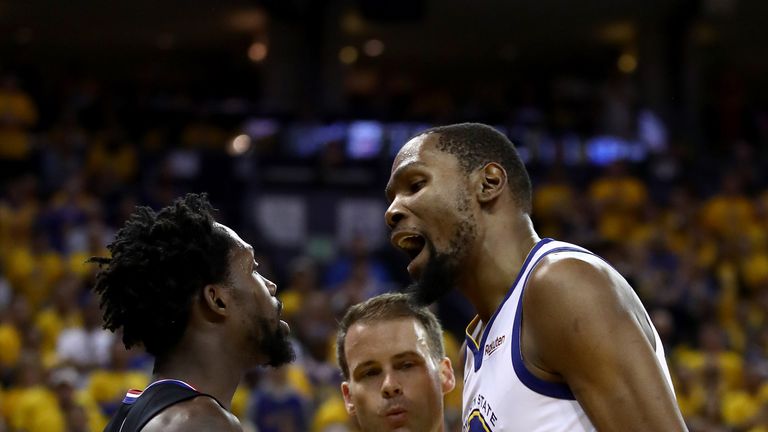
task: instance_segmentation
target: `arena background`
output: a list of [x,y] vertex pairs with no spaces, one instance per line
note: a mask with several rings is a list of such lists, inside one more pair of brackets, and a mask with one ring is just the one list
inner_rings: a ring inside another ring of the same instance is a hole
[[[98,307],[89,293],[94,270],[83,259],[100,253],[136,204],[160,208],[187,191],[208,191],[221,221],[232,226],[256,247],[265,275],[277,282],[301,357],[294,366],[249,372],[235,398],[234,411],[251,431],[352,431],[340,400],[332,343],[336,320],[350,303],[408,284],[404,259],[387,244],[383,191],[393,156],[410,135],[431,125],[480,120],[501,129],[520,147],[536,185],[534,218],[540,234],[586,245],[612,262],[636,287],[664,340],[681,408],[692,431],[768,431],[768,158],[768,3],[759,0],[535,1],[396,0],[134,1],[129,2],[1,0],[0,11],[0,431],[99,431],[128,387],[144,387],[152,364],[141,351],[126,352],[113,336],[100,330]],[[460,296],[452,296],[437,305],[454,365],[460,366],[458,347],[472,308]],[[460,431],[460,387],[448,397],[447,430]]]

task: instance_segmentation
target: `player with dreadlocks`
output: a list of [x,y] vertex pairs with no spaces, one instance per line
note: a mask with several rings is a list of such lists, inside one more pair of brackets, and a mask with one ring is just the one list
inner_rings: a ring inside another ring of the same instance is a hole
[[105,431],[242,431],[237,418],[229,412],[232,397],[244,371],[256,365],[278,366],[293,360],[293,352],[288,339],[289,327],[279,318],[282,305],[275,297],[276,285],[259,274],[252,247],[229,228],[216,222],[211,214],[213,210],[205,195],[188,194],[157,213],[146,207],[139,207],[108,247],[112,258],[94,257],[90,261],[100,265],[94,289],[99,296],[106,328],[121,332],[126,348],[141,344],[155,359],[152,383],[142,391],[131,389]]

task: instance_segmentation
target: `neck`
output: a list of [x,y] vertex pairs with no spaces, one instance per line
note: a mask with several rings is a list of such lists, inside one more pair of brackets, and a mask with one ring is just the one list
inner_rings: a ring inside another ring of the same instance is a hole
[[528,254],[540,239],[534,230],[530,217],[525,213],[512,218],[502,218],[495,220],[487,221],[485,231],[478,232],[477,245],[469,263],[464,267],[472,270],[460,277],[459,284],[461,292],[473,305],[483,323],[487,323],[493,314],[498,308],[516,279]]
[[200,392],[208,394],[216,398],[226,409],[230,411],[232,398],[247,366],[235,363],[237,359],[243,356],[236,353],[229,353],[224,350],[215,350],[203,343],[195,344],[180,344],[172,353],[156,360],[152,380],[156,381],[162,379],[175,379],[183,381],[191,385]]

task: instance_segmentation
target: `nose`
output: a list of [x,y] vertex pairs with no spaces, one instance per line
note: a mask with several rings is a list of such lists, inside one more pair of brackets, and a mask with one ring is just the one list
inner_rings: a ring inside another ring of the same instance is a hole
[[392,398],[396,396],[402,395],[403,392],[402,387],[398,379],[395,377],[393,372],[389,372],[385,374],[383,383],[381,388],[382,396],[386,399]]
[[390,229],[394,229],[394,228],[401,220],[405,218],[405,215],[401,207],[399,200],[396,198],[389,206],[385,213],[385,220]]
[[277,285],[270,280],[266,278],[264,278],[264,280],[270,294],[273,296],[276,294],[277,286]]

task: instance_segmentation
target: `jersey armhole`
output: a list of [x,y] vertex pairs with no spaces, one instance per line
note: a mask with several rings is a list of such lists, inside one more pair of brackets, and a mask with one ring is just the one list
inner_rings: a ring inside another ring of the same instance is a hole
[[530,390],[539,394],[557,399],[570,400],[577,400],[568,385],[564,383],[546,381],[534,375],[526,366],[522,356],[521,338],[522,334],[521,330],[522,324],[524,294],[529,278],[543,258],[552,253],[563,252],[571,252],[584,253],[595,256],[590,251],[576,247],[558,247],[545,252],[533,263],[529,272],[521,287],[520,297],[517,305],[513,327],[512,337],[511,356],[514,371],[519,380]]

